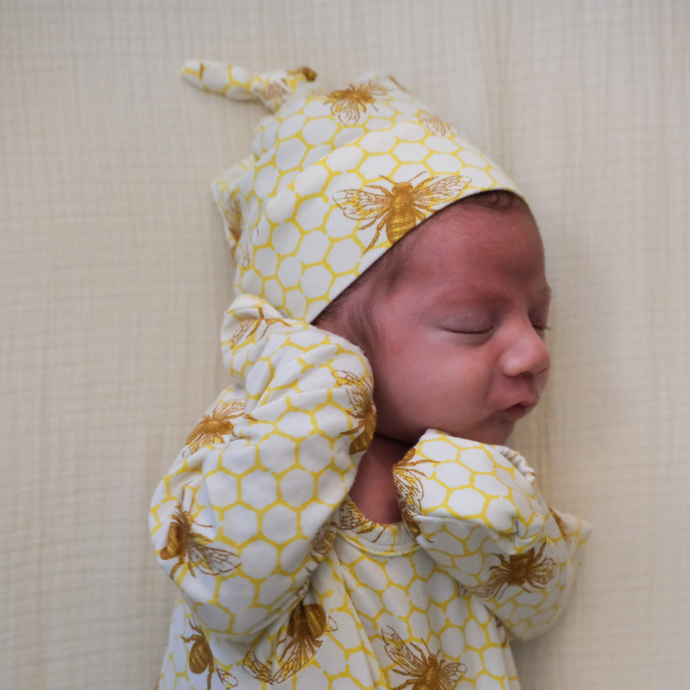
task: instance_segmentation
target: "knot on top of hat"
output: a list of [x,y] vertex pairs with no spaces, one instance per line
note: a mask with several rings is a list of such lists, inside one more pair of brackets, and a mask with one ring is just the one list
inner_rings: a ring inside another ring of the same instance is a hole
[[276,111],[301,84],[312,82],[316,79],[316,73],[307,66],[292,70],[281,70],[256,74],[244,68],[210,61],[190,60],[183,66],[182,75],[194,85],[207,91],[220,94],[234,100],[258,100],[271,111]]

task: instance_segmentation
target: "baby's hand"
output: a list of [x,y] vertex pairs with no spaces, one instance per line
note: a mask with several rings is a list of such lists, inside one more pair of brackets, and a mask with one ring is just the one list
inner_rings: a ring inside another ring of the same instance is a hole
[[535,474],[521,455],[507,447],[484,444],[450,436],[432,429],[426,432],[414,448],[393,470],[405,523],[417,542],[442,569],[494,612],[517,639],[527,639],[543,632],[556,618],[568,595],[571,580],[581,557],[581,549],[589,533],[589,527],[574,517],[554,514],[533,486]]
[[[537,495],[532,485],[534,472],[520,455],[508,448],[483,444],[475,441],[453,437],[433,429],[426,432],[414,448],[393,468],[394,480],[401,505],[404,519],[414,537],[425,536],[420,542],[426,549],[432,542],[436,547],[452,533],[461,541],[475,533],[477,527],[480,532],[487,531],[501,552],[515,553],[529,547],[541,531],[548,508]],[[435,533],[445,524],[443,539]]]

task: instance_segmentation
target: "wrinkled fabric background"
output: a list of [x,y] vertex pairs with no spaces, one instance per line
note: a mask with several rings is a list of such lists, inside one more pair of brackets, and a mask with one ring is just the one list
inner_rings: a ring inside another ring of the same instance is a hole
[[8,688],[153,688],[161,662],[175,589],[156,566],[146,528],[150,496],[196,421],[224,384],[218,335],[222,313],[231,300],[231,264],[209,188],[213,176],[248,153],[252,128],[264,112],[259,105],[234,103],[196,91],[178,76],[185,59],[200,56],[262,70],[310,65],[336,88],[373,67],[390,72],[503,166],[528,195],[543,232],[554,301],[550,342],[554,357],[553,377],[541,406],[517,431],[512,442],[536,466],[541,491],[553,505],[594,523],[588,558],[565,616],[546,637],[514,646],[524,690],[683,688],[690,684],[690,657],[687,653],[690,459],[685,435],[690,417],[689,332],[690,100],[690,5],[684,0],[550,2],[405,0],[354,1],[102,0],[5,0],[0,7],[0,413],[2,554],[0,558],[0,675]]

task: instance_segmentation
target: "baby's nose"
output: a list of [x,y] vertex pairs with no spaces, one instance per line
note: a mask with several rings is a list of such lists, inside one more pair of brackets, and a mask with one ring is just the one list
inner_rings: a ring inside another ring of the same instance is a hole
[[512,335],[503,358],[503,368],[506,375],[512,377],[519,376],[524,374],[539,375],[547,372],[550,366],[550,353],[543,339],[530,322],[527,326],[522,325],[518,333]]

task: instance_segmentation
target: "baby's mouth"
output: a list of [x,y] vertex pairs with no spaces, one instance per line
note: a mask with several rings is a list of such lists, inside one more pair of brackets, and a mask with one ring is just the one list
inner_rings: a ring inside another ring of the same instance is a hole
[[536,403],[526,405],[519,403],[500,411],[500,413],[512,421],[517,421],[527,415],[536,405]]

